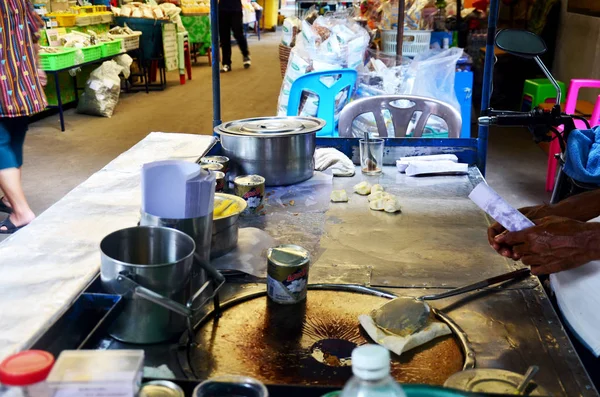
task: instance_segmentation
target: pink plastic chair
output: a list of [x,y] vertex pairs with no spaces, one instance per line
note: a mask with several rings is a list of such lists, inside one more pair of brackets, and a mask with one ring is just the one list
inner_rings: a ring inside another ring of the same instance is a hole
[[[571,80],[567,94],[565,107],[563,111],[568,114],[574,114],[576,109],[578,95],[580,88],[600,88],[600,80],[582,79],[574,79]],[[551,192],[554,187],[557,164],[557,161],[555,155],[560,153],[560,145],[557,139],[554,139],[550,144],[548,156],[547,176],[546,185],[546,191]],[[590,119],[590,124],[592,127],[600,124],[599,120],[600,114],[600,95],[596,102],[592,116]],[[577,129],[585,129],[587,128],[584,122],[580,120],[574,120]],[[562,132],[563,128],[561,125],[558,130]]]

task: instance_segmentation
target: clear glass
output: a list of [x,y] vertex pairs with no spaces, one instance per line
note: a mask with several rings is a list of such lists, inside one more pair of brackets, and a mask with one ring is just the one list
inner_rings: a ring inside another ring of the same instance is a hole
[[226,375],[209,379],[203,382],[194,389],[193,397],[268,397],[268,391],[264,384],[254,378],[234,375]]
[[364,139],[359,140],[360,150],[360,161],[362,173],[369,175],[377,175],[382,173],[382,163],[384,144],[384,140],[379,138],[372,138],[368,142]]
[[392,377],[388,375],[381,379],[373,380],[364,380],[354,376],[347,382],[340,396],[341,397],[407,397],[400,386]]

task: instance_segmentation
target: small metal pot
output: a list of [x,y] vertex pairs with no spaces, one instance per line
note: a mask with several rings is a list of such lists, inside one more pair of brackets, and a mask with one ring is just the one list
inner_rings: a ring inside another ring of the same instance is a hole
[[134,343],[155,343],[167,340],[181,333],[186,327],[186,318],[145,298],[144,293],[153,294],[184,306],[190,297],[189,283],[194,259],[195,244],[192,238],[178,230],[161,227],[133,227],[116,231],[105,237],[100,244],[101,254],[101,282],[109,292],[123,295],[125,300],[123,311],[109,328],[109,334],[118,340]]
[[239,220],[240,213],[246,208],[247,204],[243,199],[233,195],[220,193],[216,193],[215,196],[216,201],[221,198],[235,200],[239,207],[239,212],[229,216],[216,219],[213,219],[212,234],[210,257],[212,259],[220,257],[226,254],[236,248],[238,242]]
[[223,152],[232,162],[232,176],[256,174],[265,177],[267,186],[279,186],[295,184],[311,178],[314,171],[314,159],[316,132],[324,128],[325,120],[309,117],[263,117],[240,120],[224,123],[216,127],[214,131],[219,134]]

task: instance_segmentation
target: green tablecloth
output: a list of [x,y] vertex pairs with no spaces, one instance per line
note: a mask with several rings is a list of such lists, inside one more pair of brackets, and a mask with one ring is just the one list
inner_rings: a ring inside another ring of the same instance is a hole
[[181,19],[184,26],[188,33],[189,41],[191,43],[201,44],[199,50],[200,55],[205,55],[209,49],[211,45],[210,20],[209,15],[189,16],[191,15],[181,15]]

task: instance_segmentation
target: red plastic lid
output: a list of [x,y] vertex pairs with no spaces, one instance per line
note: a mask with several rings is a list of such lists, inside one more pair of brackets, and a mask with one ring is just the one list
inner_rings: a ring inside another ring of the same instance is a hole
[[10,356],[0,363],[0,383],[12,386],[22,386],[31,385],[45,380],[49,373],[53,365],[55,360],[53,355],[47,352],[39,350],[28,350]]

